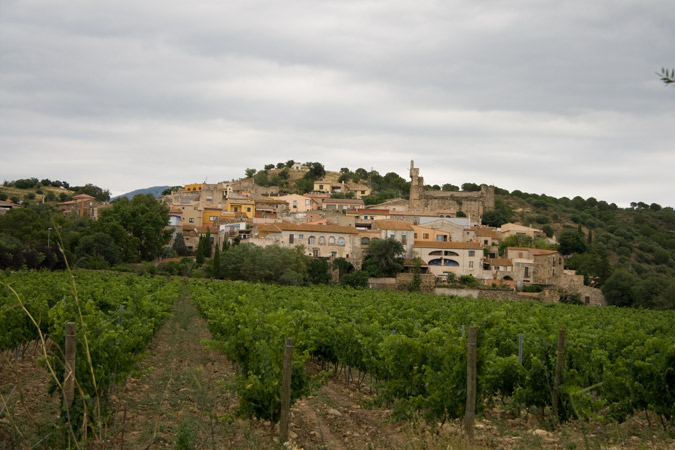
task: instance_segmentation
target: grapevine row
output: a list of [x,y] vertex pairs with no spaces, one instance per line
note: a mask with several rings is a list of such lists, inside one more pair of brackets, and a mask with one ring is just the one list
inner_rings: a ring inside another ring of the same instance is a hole
[[[309,381],[302,362],[310,356],[323,361],[351,367],[372,375],[378,382],[379,399],[394,403],[396,412],[401,415],[420,412],[432,419],[456,418],[463,415],[466,393],[466,341],[462,334],[462,325],[476,325],[478,329],[478,406],[497,398],[508,398],[515,406],[545,408],[551,405],[558,328],[567,329],[564,372],[560,389],[559,419],[593,416],[602,413],[620,420],[637,411],[650,410],[670,420],[675,413],[675,314],[671,312],[472,300],[416,294],[314,287],[300,288],[266,285],[192,280],[189,285],[191,296],[207,319],[215,341],[242,369],[236,383],[241,402],[240,407],[245,414],[275,421],[277,417],[283,340],[287,336],[294,336],[297,353],[292,380],[298,396],[307,391]],[[522,365],[518,360],[518,333],[524,334],[524,351]]]

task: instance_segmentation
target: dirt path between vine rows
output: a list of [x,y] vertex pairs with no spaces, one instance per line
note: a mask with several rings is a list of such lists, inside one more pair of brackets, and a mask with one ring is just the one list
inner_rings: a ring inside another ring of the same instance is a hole
[[[234,368],[222,352],[209,348],[202,341],[212,338],[204,321],[188,298],[179,298],[174,305],[174,314],[160,330],[149,345],[149,356],[139,364],[138,371],[143,374],[137,378],[131,377],[111,398],[115,416],[115,429],[125,428],[112,442],[115,446],[132,449],[172,448],[188,443],[188,448],[220,449],[225,448],[279,448],[277,441],[278,427],[272,430],[268,422],[237,420],[232,413],[237,400],[227,386],[234,375]],[[339,383],[329,382],[308,397],[296,402],[291,411],[291,447],[310,449],[317,448],[338,449],[387,448],[405,448],[411,439],[397,426],[386,422],[390,412],[383,410],[367,410],[361,405],[368,398]]]

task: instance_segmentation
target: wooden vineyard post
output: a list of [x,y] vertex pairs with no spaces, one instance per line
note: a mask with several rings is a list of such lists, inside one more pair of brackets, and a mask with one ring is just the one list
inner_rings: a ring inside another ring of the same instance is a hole
[[518,336],[518,360],[520,365],[524,364],[523,363],[523,343],[524,337],[523,333],[519,333]]
[[476,370],[477,348],[477,328],[474,326],[470,326],[468,331],[467,356],[467,394],[464,421],[464,433],[473,442],[474,434],[475,406],[476,404]]
[[552,411],[555,421],[557,422],[558,415],[559,393],[559,387],[561,382],[564,356],[565,333],[565,329],[560,329],[559,332],[557,344],[557,355],[553,388],[552,395]]
[[293,338],[286,338],[283,364],[282,381],[280,428],[280,443],[285,443],[288,439],[290,424],[290,403],[291,385],[292,359],[294,344]]
[[76,358],[76,324],[73,322],[67,322],[65,328],[65,374],[63,388],[63,403],[66,408],[69,408],[72,404],[74,397],[75,366]]

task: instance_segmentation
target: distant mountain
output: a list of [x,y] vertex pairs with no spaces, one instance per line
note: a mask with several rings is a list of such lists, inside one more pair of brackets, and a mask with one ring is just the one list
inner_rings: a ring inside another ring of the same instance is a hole
[[111,199],[114,200],[118,198],[125,197],[131,200],[135,195],[140,194],[151,194],[155,197],[160,197],[162,193],[165,189],[172,187],[170,186],[155,186],[142,189],[138,189],[125,194],[120,195]]

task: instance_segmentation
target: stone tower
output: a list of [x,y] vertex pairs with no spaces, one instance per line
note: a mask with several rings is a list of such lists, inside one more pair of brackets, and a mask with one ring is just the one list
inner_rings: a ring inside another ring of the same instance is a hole
[[419,177],[419,168],[414,168],[414,160],[411,160],[410,171],[411,185],[410,189],[409,204],[409,209],[411,210],[420,209],[424,206],[421,201],[424,193],[424,182],[423,177]]

